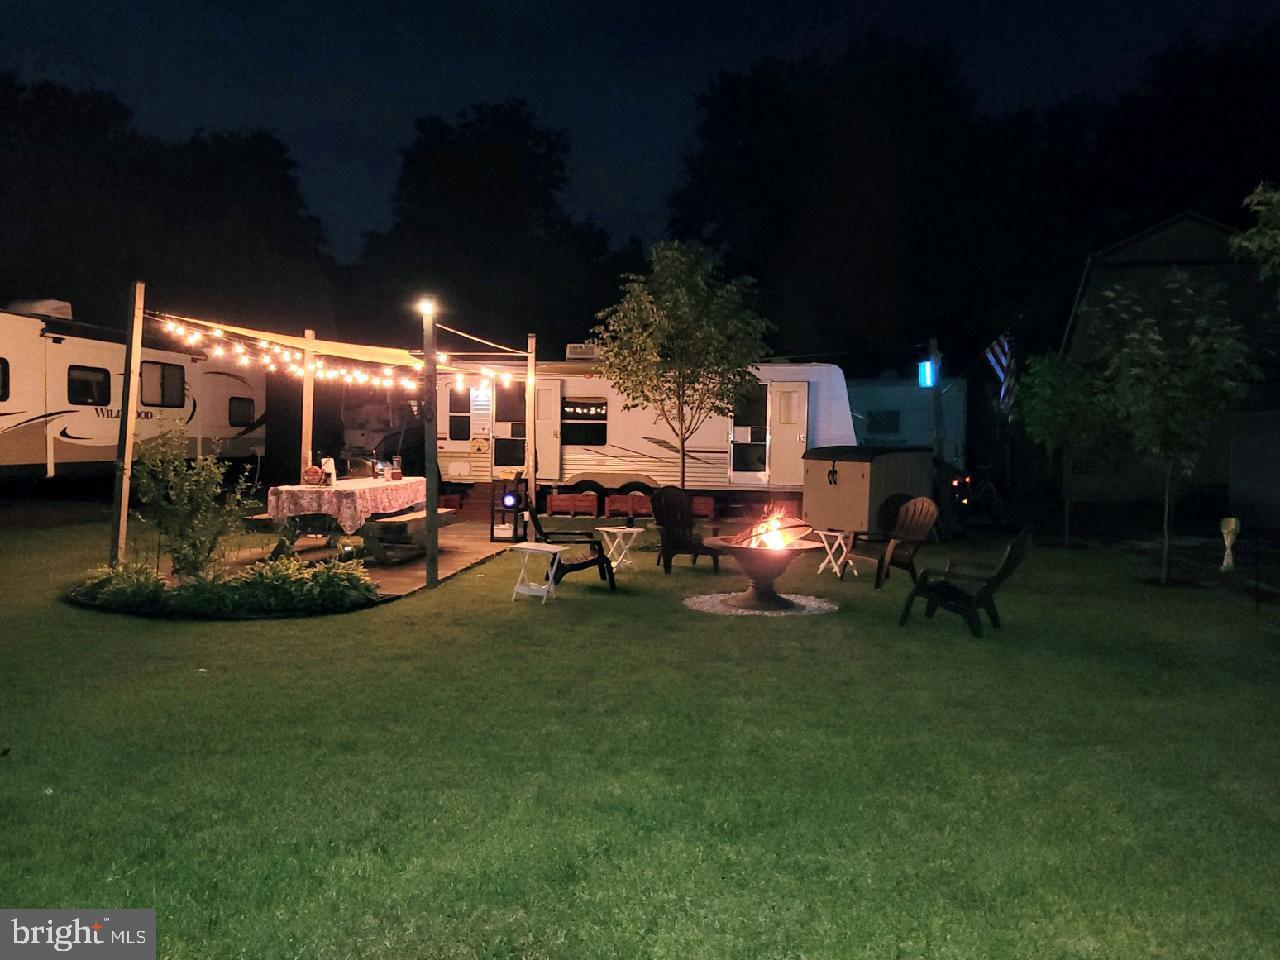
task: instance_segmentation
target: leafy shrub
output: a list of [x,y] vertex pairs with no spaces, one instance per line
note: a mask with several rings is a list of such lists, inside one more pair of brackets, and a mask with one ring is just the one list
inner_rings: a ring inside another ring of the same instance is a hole
[[115,567],[103,566],[93,571],[85,582],[77,587],[74,592],[76,598],[113,610],[136,611],[156,610],[164,599],[166,582],[149,566],[139,563],[125,563]]
[[195,619],[231,619],[241,615],[255,613],[260,611],[244,608],[240,602],[237,580],[233,578],[195,576],[184,581],[166,594],[164,604],[166,612],[176,616]]
[[155,525],[172,560],[174,574],[179,577],[201,576],[217,556],[223,537],[241,528],[241,518],[249,506],[246,480],[242,477],[229,487],[226,483],[227,462],[210,455],[188,459],[185,436],[179,431],[160,435],[141,444],[135,457],[133,486],[143,516]]
[[142,564],[127,564],[117,568],[102,568],[72,591],[73,598],[112,609],[145,613],[158,612],[193,619],[233,619],[247,616],[334,613],[360,608],[377,602],[376,586],[360,561],[331,561],[311,566],[292,556],[256,563],[240,574],[230,577],[192,576],[168,591],[164,581]]
[[311,574],[305,590],[307,609],[328,612],[346,610],[373,603],[377,598],[376,586],[367,573],[361,560],[339,561],[335,560],[311,568]]

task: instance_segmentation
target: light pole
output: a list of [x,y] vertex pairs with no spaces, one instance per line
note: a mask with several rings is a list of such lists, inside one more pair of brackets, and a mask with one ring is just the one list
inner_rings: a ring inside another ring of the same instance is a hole
[[433,299],[423,297],[417,304],[422,319],[423,335],[423,361],[420,404],[423,429],[424,455],[424,481],[426,489],[425,520],[425,569],[426,587],[433,588],[438,585],[438,519],[439,485],[437,479],[437,441],[436,437],[437,365],[435,313],[437,308]]

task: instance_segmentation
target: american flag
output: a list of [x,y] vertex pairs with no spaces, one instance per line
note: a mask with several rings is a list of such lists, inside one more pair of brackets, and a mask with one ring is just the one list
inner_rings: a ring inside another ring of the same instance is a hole
[[1008,411],[1011,407],[1013,398],[1015,374],[1014,367],[1013,347],[1008,333],[1003,333],[986,348],[985,357],[1000,385],[999,399],[1002,409]]

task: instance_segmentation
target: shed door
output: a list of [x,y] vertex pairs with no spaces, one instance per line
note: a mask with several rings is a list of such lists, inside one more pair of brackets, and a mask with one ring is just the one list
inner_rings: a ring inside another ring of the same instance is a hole
[[777,382],[768,383],[768,462],[769,484],[773,486],[804,486],[804,468],[803,455],[807,448],[808,396],[809,382]]
[[537,378],[535,391],[536,443],[535,449],[536,463],[537,480],[555,481],[561,478],[561,452],[560,423],[562,388],[562,380]]

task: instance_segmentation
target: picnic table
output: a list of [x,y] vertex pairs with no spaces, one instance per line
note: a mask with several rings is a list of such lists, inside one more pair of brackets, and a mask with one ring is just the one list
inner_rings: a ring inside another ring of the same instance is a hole
[[[338,531],[346,535],[360,535],[374,562],[386,563],[390,559],[388,547],[409,546],[419,553],[424,546],[426,485],[423,477],[405,477],[398,481],[364,477],[339,480],[332,485],[281,485],[268,490],[268,514],[281,530],[281,547],[290,549],[298,537],[308,533],[317,533],[335,538]],[[455,519],[455,510],[439,507],[438,524],[443,527]]]
[[284,485],[270,488],[268,495],[268,514],[277,524],[283,524],[295,517],[310,516],[329,516],[346,535],[355,535],[372,516],[400,513],[426,501],[426,483],[423,477],[405,477],[397,481],[365,477],[338,480],[332,485]]

